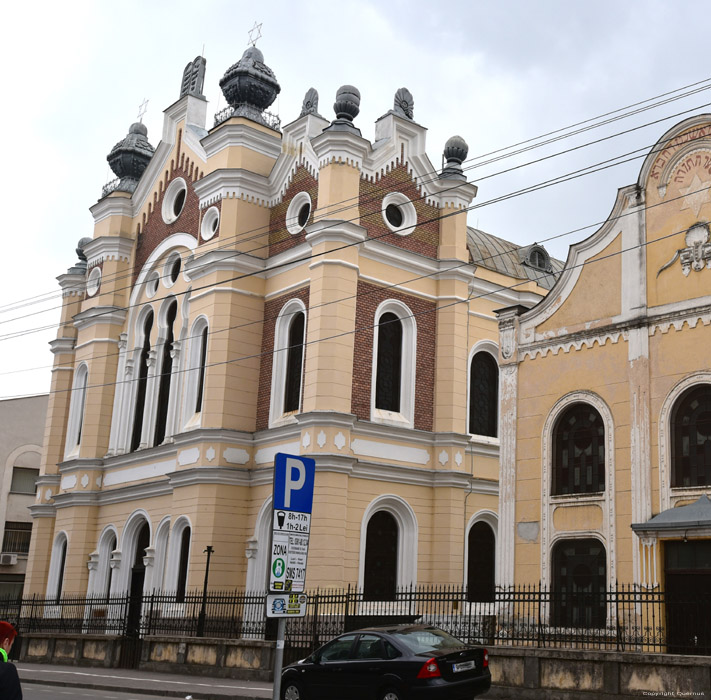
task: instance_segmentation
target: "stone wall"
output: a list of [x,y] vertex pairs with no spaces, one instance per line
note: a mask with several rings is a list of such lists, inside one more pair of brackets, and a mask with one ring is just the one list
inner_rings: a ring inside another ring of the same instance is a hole
[[711,698],[711,661],[710,657],[622,652],[598,652],[575,650],[549,650],[511,647],[489,649],[493,686],[487,697],[496,698],[515,697],[519,700],[538,700],[542,698],[560,700],[611,700],[615,698],[638,697]]

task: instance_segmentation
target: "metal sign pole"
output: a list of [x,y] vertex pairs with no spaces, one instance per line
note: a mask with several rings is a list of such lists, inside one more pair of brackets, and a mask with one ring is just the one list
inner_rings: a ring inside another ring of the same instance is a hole
[[280,700],[281,679],[281,675],[283,663],[284,645],[285,636],[286,618],[278,618],[278,622],[276,646],[274,664],[274,678],[272,700]]

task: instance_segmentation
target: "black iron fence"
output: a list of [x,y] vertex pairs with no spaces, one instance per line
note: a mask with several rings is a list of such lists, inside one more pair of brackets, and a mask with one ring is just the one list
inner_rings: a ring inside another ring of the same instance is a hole
[[[480,644],[603,650],[711,654],[711,592],[688,600],[635,586],[619,586],[607,591],[556,591],[537,586],[522,586],[496,592],[490,601],[470,601],[466,588],[455,586],[419,586],[398,590],[390,601],[369,601],[355,588],[310,591],[306,617],[287,620],[286,660],[300,657],[338,634],[370,625],[416,622],[436,625],[467,642]],[[158,592],[136,599],[129,596],[91,597],[66,595],[57,600],[36,596],[15,600],[0,600],[0,618],[16,623],[20,635],[35,632],[106,634],[143,637],[148,635],[197,636],[204,604],[204,637],[272,639],[275,627],[265,616],[265,594],[234,591],[211,591],[204,599],[201,590],[180,595]],[[129,629],[129,619],[139,619],[136,629]],[[138,606],[138,617],[129,613]]]

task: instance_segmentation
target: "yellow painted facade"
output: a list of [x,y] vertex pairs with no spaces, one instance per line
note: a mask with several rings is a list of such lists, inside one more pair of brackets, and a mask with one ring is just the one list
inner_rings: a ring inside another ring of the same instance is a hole
[[[391,110],[376,123],[377,149],[354,126],[307,111],[282,129],[261,114],[229,117],[205,129],[206,103],[201,94],[187,93],[165,111],[163,138],[135,183],[123,191],[123,179],[91,208],[96,223],[93,238],[81,246],[85,259],[60,278],[65,302],[57,338],[42,471],[34,507],[35,529],[25,592],[42,594],[126,592],[139,579],[144,590],[201,586],[205,571],[205,547],[213,546],[209,587],[263,589],[266,584],[274,455],[281,452],[311,456],[317,463],[307,587],[367,586],[369,520],[379,512],[389,513],[396,536],[392,567],[395,584],[467,583],[468,531],[483,520],[498,538],[498,350],[496,308],[541,300],[553,281],[553,268],[531,274],[513,245],[466,228],[466,209],[476,194],[453,155],[441,178],[425,153],[425,130],[403,111]],[[483,352],[494,362],[488,434],[471,433],[470,404],[483,401],[470,391],[472,362]],[[397,371],[379,359],[386,313],[393,314],[402,330]],[[288,363],[292,315],[305,316],[301,366]],[[506,247],[520,274],[513,276],[492,262],[487,245]],[[391,379],[387,405],[375,394],[382,377]],[[298,404],[285,410],[287,390],[296,383]],[[124,146],[142,131],[134,124]]]
[[[711,494],[711,352],[711,245],[708,222],[711,218],[711,115],[701,115],[680,123],[665,134],[647,156],[636,184],[620,189],[610,219],[591,237],[573,246],[561,276],[547,297],[532,309],[512,308],[500,311],[500,341],[502,349],[502,413],[514,415],[512,435],[502,434],[501,463],[499,584],[503,586],[538,584],[570,592],[632,583],[647,590],[681,591],[681,559],[685,559],[684,577],[706,587],[711,571],[690,553],[702,551],[711,536],[711,522],[704,521],[704,496]],[[691,523],[682,506],[701,508],[701,519]]]

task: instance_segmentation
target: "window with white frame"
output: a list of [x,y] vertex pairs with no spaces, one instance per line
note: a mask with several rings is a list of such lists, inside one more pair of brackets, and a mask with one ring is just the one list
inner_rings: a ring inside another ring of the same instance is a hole
[[499,369],[496,360],[489,352],[482,350],[474,353],[471,359],[469,377],[469,412],[468,429],[470,434],[491,437],[498,437]]
[[48,579],[47,592],[47,598],[58,602],[62,594],[64,585],[65,571],[68,543],[68,539],[66,533],[60,532],[55,539],[52,549]]
[[272,370],[272,384],[270,410],[270,423],[274,424],[286,420],[293,420],[292,415],[300,410],[301,403],[303,376],[304,350],[306,323],[306,307],[300,299],[291,299],[282,308],[275,323],[274,348]]
[[168,549],[168,556],[164,584],[166,591],[176,594],[176,602],[184,602],[187,587],[192,530],[190,523],[186,517],[182,516],[175,523],[170,534]]
[[414,317],[408,307],[399,301],[389,300],[380,305],[375,313],[371,402],[371,417],[374,421],[412,427],[414,416],[416,337],[416,326]]
[[671,425],[671,486],[677,488],[699,487],[711,485],[711,384],[699,384],[687,390],[677,401],[672,412]]
[[81,363],[75,372],[71,396],[65,447],[65,459],[77,456],[80,448],[84,419],[87,389],[88,383],[88,368],[86,363]]
[[199,424],[204,402],[206,378],[208,342],[209,330],[208,321],[204,316],[200,316],[193,324],[189,335],[188,358],[188,370],[186,379],[185,398],[183,405],[183,423],[196,428]]
[[153,325],[153,312],[151,308],[144,317],[139,338],[140,349],[137,354],[136,361],[137,367],[135,367],[136,384],[130,451],[134,451],[140,448],[143,428],[143,422],[146,405],[146,395],[148,379],[148,364],[151,348],[150,337]]
[[160,358],[158,369],[158,396],[156,408],[156,420],[153,441],[153,445],[161,445],[165,440],[168,421],[170,397],[172,380],[173,358],[174,326],[177,314],[178,305],[176,299],[171,299],[164,310],[163,317],[162,340],[158,348],[158,354]]

